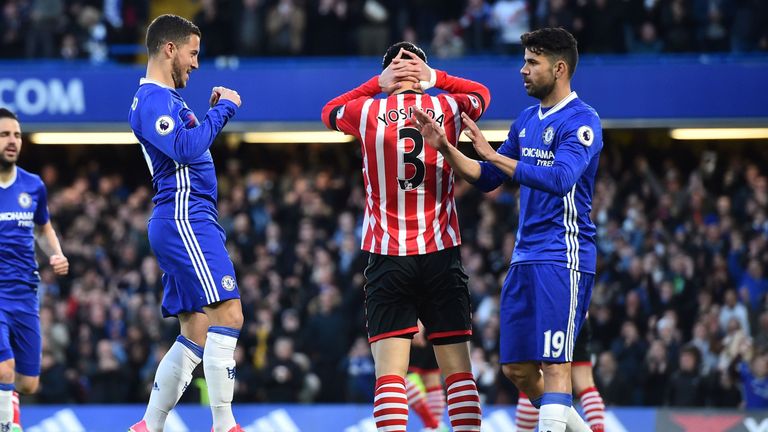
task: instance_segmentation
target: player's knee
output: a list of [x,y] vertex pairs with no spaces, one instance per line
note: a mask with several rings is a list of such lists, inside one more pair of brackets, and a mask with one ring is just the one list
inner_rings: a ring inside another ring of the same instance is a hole
[[571,377],[571,371],[570,364],[566,363],[543,363],[541,367],[544,377],[545,381],[570,381]]
[[13,383],[15,378],[15,374],[13,362],[9,360],[10,361],[6,361],[0,362],[0,383],[4,383],[8,384]]
[[502,370],[504,374],[516,387],[524,389],[529,387],[531,383],[535,383],[538,379],[538,371],[530,367],[526,364],[502,364]]
[[18,392],[22,394],[32,394],[36,393],[39,386],[39,379],[24,379],[19,381],[15,383],[15,387]]
[[216,305],[207,313],[211,326],[220,326],[241,330],[244,319],[241,304],[239,300],[227,300]]

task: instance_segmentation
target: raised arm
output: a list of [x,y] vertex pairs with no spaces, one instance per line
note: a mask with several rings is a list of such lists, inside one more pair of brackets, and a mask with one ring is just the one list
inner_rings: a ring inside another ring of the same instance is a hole
[[344,131],[339,129],[336,121],[338,113],[347,103],[360,98],[370,98],[377,95],[381,92],[381,88],[379,84],[379,76],[374,76],[363,84],[341,95],[334,98],[324,105],[322,110],[321,117],[324,124],[328,129]]
[[462,178],[470,182],[475,182],[480,178],[481,172],[480,164],[475,160],[468,157],[455,147],[449,143],[443,129],[437,125],[434,119],[420,109],[414,109],[412,120],[415,126],[419,131],[427,143],[441,153],[445,159],[457,174]]
[[[180,122],[180,114],[185,108],[170,97],[160,93],[151,94],[143,101],[139,101],[138,109],[142,109],[141,130],[141,135],[170,158],[182,164],[189,163],[207,151],[230,118],[233,117],[239,105],[239,96],[230,90],[233,94],[223,93],[218,102],[207,112],[205,117],[198,125],[188,128]],[[237,97],[236,101],[231,99]]]

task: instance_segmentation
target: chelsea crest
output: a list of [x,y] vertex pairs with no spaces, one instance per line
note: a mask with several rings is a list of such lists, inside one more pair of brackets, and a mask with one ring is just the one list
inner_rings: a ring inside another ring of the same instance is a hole
[[23,192],[19,194],[18,199],[18,203],[22,208],[26,209],[30,207],[32,203],[32,199],[30,195],[25,192]]
[[551,125],[544,130],[544,131],[542,136],[544,144],[548,146],[549,145],[551,144],[554,138],[554,129]]

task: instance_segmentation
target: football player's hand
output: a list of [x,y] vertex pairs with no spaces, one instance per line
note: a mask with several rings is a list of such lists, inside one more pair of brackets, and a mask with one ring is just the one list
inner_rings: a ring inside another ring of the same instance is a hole
[[411,119],[413,124],[420,133],[428,145],[436,150],[441,151],[451,145],[447,140],[444,130],[438,126],[434,119],[423,111],[415,107]]
[[476,124],[467,114],[462,112],[461,117],[462,117],[462,121],[465,127],[464,133],[472,142],[476,152],[484,160],[489,160],[496,155],[496,152],[486,139]]
[[223,87],[213,87],[211,95],[209,101],[209,106],[212,107],[216,105],[218,103]]
[[60,255],[56,254],[57,255],[51,255],[49,259],[49,263],[53,270],[55,275],[59,276],[63,276],[68,274],[69,266],[68,259],[64,255]]
[[[219,97],[218,100],[229,100],[237,105],[238,107],[241,106],[241,99],[239,94],[235,91],[231,89],[224,87],[214,87],[213,92],[218,93]],[[212,97],[213,100],[213,94]]]
[[[430,81],[432,73],[432,69],[419,57],[415,54],[401,48],[399,55],[402,57],[397,61],[400,63],[407,63],[410,71],[415,72],[418,80],[419,81]],[[420,85],[417,81],[416,88],[420,87]]]
[[390,64],[379,76],[378,84],[384,93],[391,93],[400,88],[402,81],[418,83],[419,68],[413,62],[403,61],[402,56],[405,51],[401,49],[400,51]]

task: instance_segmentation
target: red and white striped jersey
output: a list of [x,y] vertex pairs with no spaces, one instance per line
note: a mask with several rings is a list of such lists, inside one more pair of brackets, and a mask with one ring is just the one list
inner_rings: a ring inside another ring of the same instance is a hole
[[450,76],[438,70],[436,87],[450,92],[435,96],[409,91],[378,100],[372,97],[380,92],[376,77],[354,90],[330,101],[323,110],[323,119],[327,126],[357,137],[361,144],[363,161],[362,169],[366,196],[362,241],[362,249],[376,254],[401,256],[425,254],[460,245],[461,240],[454,198],[454,175],[452,169],[439,152],[428,146],[411,121],[412,110],[417,107],[432,116],[443,129],[452,145],[456,145],[462,129],[461,113],[465,112],[475,120],[481,116],[490,99],[489,91],[479,83]]

